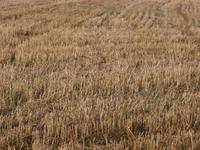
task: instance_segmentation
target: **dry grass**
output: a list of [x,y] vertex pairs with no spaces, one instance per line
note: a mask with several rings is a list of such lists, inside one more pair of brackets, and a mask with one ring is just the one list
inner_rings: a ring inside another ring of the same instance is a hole
[[35,0],[0,0],[0,149],[5,150],[23,149],[42,150],[48,149],[69,150],[75,149],[116,150],[128,149],[139,150],[200,150],[200,2],[196,0],[141,0],[48,0],[43,1]]

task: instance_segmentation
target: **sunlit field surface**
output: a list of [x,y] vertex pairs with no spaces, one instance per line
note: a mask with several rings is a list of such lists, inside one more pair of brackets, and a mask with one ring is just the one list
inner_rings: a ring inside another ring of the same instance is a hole
[[0,0],[0,150],[11,150],[200,150],[200,0],[69,0]]

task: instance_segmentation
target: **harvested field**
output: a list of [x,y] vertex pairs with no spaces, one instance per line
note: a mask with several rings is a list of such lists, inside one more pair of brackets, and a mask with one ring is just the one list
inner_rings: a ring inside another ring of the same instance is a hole
[[29,150],[132,150],[200,150],[200,1],[196,0],[46,0],[42,1],[36,0],[0,0],[0,149],[5,150]]

